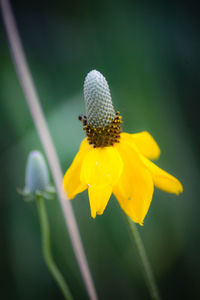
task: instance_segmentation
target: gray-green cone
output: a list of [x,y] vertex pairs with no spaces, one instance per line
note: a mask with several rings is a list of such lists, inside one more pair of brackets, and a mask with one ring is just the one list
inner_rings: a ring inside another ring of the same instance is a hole
[[86,106],[87,118],[87,122],[95,128],[103,127],[108,125],[112,122],[115,117],[115,111],[113,106],[110,92],[108,84],[104,76],[99,72],[95,70],[91,70],[87,75],[85,79],[84,86],[84,98]]

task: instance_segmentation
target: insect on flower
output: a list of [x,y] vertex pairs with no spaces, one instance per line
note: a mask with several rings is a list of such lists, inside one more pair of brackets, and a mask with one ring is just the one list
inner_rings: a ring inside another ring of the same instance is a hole
[[93,70],[86,77],[84,84],[84,96],[86,107],[87,116],[79,117],[83,124],[83,128],[86,133],[86,137],[82,142],[79,151],[63,179],[63,187],[69,199],[73,199],[77,194],[87,189],[89,197],[91,211],[91,215],[94,219],[98,213],[100,216],[104,211],[111,195],[113,193],[117,199],[121,207],[125,212],[133,221],[142,225],[150,205],[153,196],[154,186],[166,192],[178,194],[183,191],[182,185],[177,179],[154,164],[150,159],[158,159],[160,155],[160,151],[159,147],[151,135],[145,131],[140,133],[132,134],[121,132],[121,126],[122,120],[119,112],[115,112],[112,102],[109,87],[105,78],[100,72]]

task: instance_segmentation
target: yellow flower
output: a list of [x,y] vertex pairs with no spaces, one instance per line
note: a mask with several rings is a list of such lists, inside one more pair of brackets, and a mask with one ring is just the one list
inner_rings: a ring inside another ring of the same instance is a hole
[[[63,187],[69,199],[73,199],[77,194],[87,189],[89,197],[92,218],[96,218],[96,214],[102,215],[104,211],[111,195],[113,193],[119,202],[120,206],[133,221],[142,225],[145,217],[147,213],[153,196],[154,186],[166,192],[178,194],[183,191],[182,185],[177,179],[160,168],[150,161],[156,159],[160,156],[160,148],[150,134],[146,131],[134,134],[120,133],[120,129],[121,119],[118,112],[109,124],[104,122],[104,126],[95,127],[92,122],[88,123],[86,117],[83,118],[83,123],[87,136],[82,142],[79,151],[70,167],[65,174],[63,182]],[[98,76],[102,76],[98,71]]]

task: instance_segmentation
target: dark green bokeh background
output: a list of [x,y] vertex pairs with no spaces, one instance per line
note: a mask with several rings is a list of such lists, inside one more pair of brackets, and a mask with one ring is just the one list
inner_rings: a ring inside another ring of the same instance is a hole
[[[84,108],[82,87],[85,75],[92,69],[96,69],[103,73],[109,83],[115,107],[120,110],[124,120],[123,130],[131,133],[146,130],[152,134],[162,149],[159,165],[180,179],[184,187],[184,193],[178,197],[156,190],[144,226],[139,228],[157,279],[163,299],[190,299],[199,297],[199,270],[200,266],[199,223],[200,204],[199,195],[199,135],[200,131],[198,102],[200,97],[200,26],[199,9],[195,2],[184,3],[180,1],[166,2],[114,1],[44,1],[40,3],[36,1],[13,1],[13,6],[28,60],[49,126],[64,172],[70,164],[84,135],[77,117],[85,112]],[[34,149],[43,150],[30,115],[10,57],[4,29],[1,21],[0,34],[0,177],[1,192],[0,213],[0,263],[1,277],[0,299],[62,299],[60,292],[45,266],[41,252],[39,222],[35,203],[26,204],[16,192],[16,188],[24,186],[24,173],[27,155]],[[115,198],[111,198],[104,214],[93,220],[90,216],[87,192],[83,192],[72,202],[95,283],[100,299],[149,299],[136,249],[132,246],[123,215]],[[56,259],[70,286],[75,299],[87,299],[81,276],[76,263],[57,200],[47,202],[53,238],[53,248]]]

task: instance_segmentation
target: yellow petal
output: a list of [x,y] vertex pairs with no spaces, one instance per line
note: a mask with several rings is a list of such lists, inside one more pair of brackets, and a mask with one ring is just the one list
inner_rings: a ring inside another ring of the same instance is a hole
[[84,159],[81,170],[81,181],[88,185],[89,187],[92,186],[98,188],[103,187],[108,185],[112,186],[116,184],[120,177],[122,171],[123,165],[121,158],[117,150],[113,147],[106,147],[102,148],[92,148],[87,154]]
[[64,191],[66,192],[69,199],[73,199],[77,194],[83,191],[87,188],[86,184],[81,182],[80,179],[80,172],[82,164],[84,157],[89,151],[91,148],[87,142],[87,141],[86,137],[81,144],[79,151],[73,161],[71,165],[64,175],[63,184]]
[[120,134],[124,137],[121,138],[125,138],[127,142],[134,144],[137,148],[141,154],[150,159],[158,159],[160,155],[160,149],[158,145],[151,135],[146,131],[144,131],[139,133],[133,134],[124,133]]
[[155,186],[160,189],[166,192],[173,193],[177,194],[177,195],[183,191],[183,189],[182,185],[179,180],[165,171],[160,168],[156,165],[147,159],[143,157],[141,157],[145,165],[148,169],[152,175]]
[[134,222],[142,224],[145,217],[149,208],[152,198],[154,188],[153,183],[152,177],[149,171],[145,167],[141,161],[136,151],[127,143],[122,139],[119,144],[115,144],[115,146],[118,150],[120,154],[124,164],[123,171],[119,181],[117,185],[113,187],[113,192],[119,202],[121,207],[126,213]]
[[96,188],[91,186],[88,190],[90,204],[91,214],[91,215],[94,219],[96,216],[96,214],[100,214],[99,215],[103,214],[103,213],[108,202],[112,192],[112,188],[111,186],[107,186],[103,188]]

